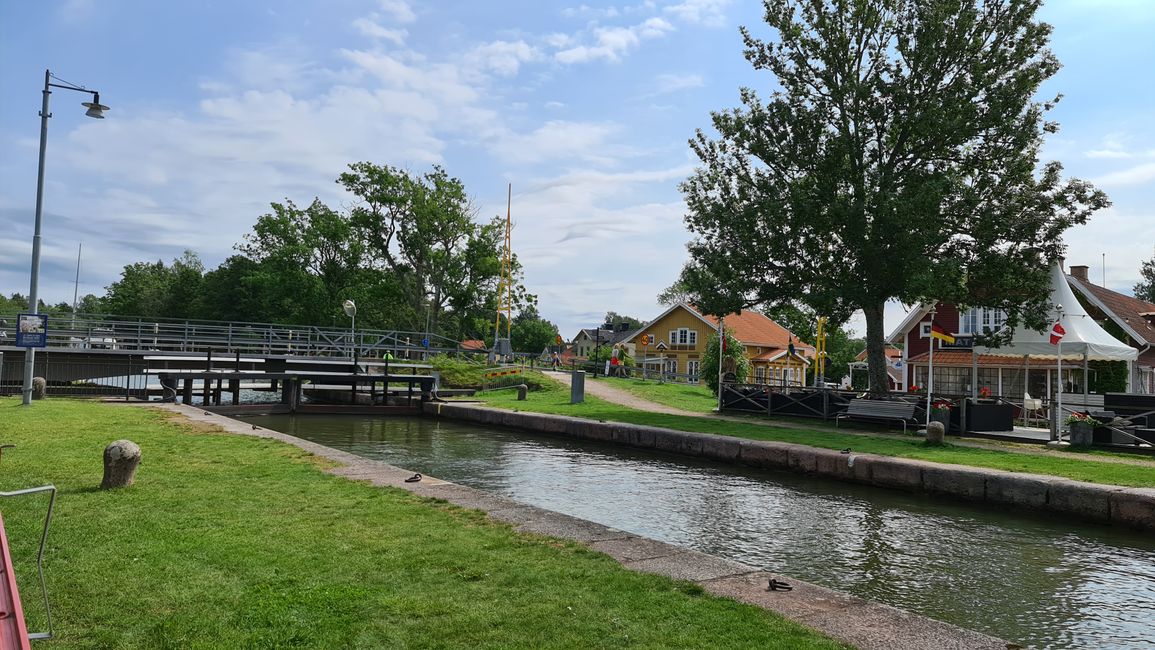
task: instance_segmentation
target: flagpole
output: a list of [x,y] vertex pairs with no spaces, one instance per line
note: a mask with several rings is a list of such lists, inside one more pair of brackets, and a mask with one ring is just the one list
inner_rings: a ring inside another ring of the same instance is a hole
[[931,330],[929,340],[928,380],[927,389],[926,424],[928,430],[931,416],[931,403],[933,388],[933,360],[935,343],[934,329],[936,309],[932,307],[930,313],[931,321]]
[[723,405],[723,385],[722,381],[723,375],[723,365],[725,348],[724,333],[724,318],[719,315],[718,333],[719,331],[719,357],[718,361],[719,365],[718,372],[718,412],[721,413]]
[[[1057,397],[1056,434],[1056,441],[1062,442],[1063,415],[1062,414],[1062,396],[1063,384],[1061,376],[1062,368],[1062,337],[1057,341]],[[1060,327],[1063,316],[1062,305],[1056,305],[1058,313],[1058,318],[1057,322]]]

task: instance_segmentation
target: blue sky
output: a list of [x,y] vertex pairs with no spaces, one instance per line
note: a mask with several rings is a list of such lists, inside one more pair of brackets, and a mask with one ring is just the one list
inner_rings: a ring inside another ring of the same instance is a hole
[[[674,280],[685,258],[684,207],[676,186],[696,164],[686,143],[696,128],[709,126],[709,111],[736,107],[739,86],[769,89],[769,75],[753,72],[741,55],[739,24],[766,36],[759,3],[734,0],[679,0],[614,3],[468,2],[417,3],[404,0],[329,0],[325,2],[151,2],[119,0],[0,2],[0,271],[0,293],[27,292],[33,223],[40,97],[45,67],[66,80],[96,89],[112,109],[103,122],[84,118],[81,93],[54,91],[50,122],[40,295],[49,302],[71,301],[78,243],[84,242],[80,293],[101,293],[128,263],[176,258],[185,249],[195,250],[210,268],[226,258],[270,202],[289,198],[302,205],[316,196],[336,207],[349,203],[333,181],[349,162],[365,160],[423,171],[436,162],[464,181],[482,219],[505,213],[506,183],[513,183],[513,243],[544,316],[558,325],[567,338],[611,310],[648,320],[662,312],[654,297]],[[1155,92],[1148,78],[1155,59],[1155,6],[1147,0],[1052,0],[1041,16],[1055,27],[1052,46],[1065,68],[1043,90],[1065,96],[1051,116],[1063,126],[1043,153],[1108,192],[1115,205],[1067,235],[1069,263],[1089,264],[1096,282],[1105,274],[1107,286],[1130,293],[1142,262],[1155,254]],[[888,326],[896,325],[904,310],[896,304],[888,313]]]

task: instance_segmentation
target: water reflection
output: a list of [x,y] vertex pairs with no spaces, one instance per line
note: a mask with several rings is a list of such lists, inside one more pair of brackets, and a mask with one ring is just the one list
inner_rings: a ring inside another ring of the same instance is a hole
[[264,426],[368,457],[628,531],[776,571],[1035,647],[1072,648],[1155,648],[1155,540],[1141,533],[1019,513],[991,511],[898,492],[827,481],[786,473],[755,470],[623,448],[431,420],[326,416],[252,418]]

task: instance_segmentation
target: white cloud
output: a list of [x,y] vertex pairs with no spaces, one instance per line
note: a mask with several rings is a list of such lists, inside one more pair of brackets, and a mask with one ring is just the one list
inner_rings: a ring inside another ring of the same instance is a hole
[[509,162],[523,164],[538,163],[549,160],[583,161],[609,165],[615,158],[611,152],[620,152],[622,148],[609,142],[612,137],[620,132],[620,126],[609,123],[597,123],[551,120],[531,132],[523,134],[507,133],[496,138],[491,145],[496,153]]
[[511,76],[517,73],[522,63],[538,60],[542,57],[541,52],[520,39],[516,42],[496,41],[477,46],[470,54],[469,59],[483,69],[491,71],[504,76]]
[[379,0],[379,6],[381,10],[392,17],[396,22],[403,23],[410,23],[416,21],[416,14],[405,0]]
[[1105,187],[1139,185],[1155,181],[1155,163],[1144,163],[1124,170],[1108,173],[1093,180],[1094,184]]
[[700,75],[685,75],[661,74],[655,78],[656,93],[666,93],[675,92],[681,90],[701,87],[704,85],[704,81]]
[[1090,150],[1085,152],[1086,157],[1096,159],[1111,159],[1130,158],[1133,154],[1123,151],[1107,149],[1100,149],[1096,150]]
[[399,28],[394,29],[385,27],[376,22],[376,15],[368,17],[360,17],[353,21],[353,27],[357,29],[361,34],[377,39],[385,40],[393,43],[398,46],[404,46],[408,33],[407,29]]
[[664,7],[663,11],[687,23],[704,25],[714,27],[725,25],[725,9],[730,4],[730,0],[684,0],[676,4]]
[[673,25],[661,18],[654,17],[629,27],[598,27],[593,29],[594,44],[579,45],[556,52],[555,59],[559,62],[565,64],[583,63],[600,59],[616,62],[628,51],[637,47],[643,39],[657,38],[674,30]]

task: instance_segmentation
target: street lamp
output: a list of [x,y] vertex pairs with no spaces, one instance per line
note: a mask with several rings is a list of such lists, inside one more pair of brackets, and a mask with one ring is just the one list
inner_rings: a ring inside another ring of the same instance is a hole
[[351,332],[350,339],[352,354],[353,368],[355,374],[357,370],[356,366],[357,360],[357,352],[355,340],[355,318],[357,310],[355,302],[350,299],[343,301],[343,309],[345,314],[351,318]]
[[[43,193],[48,120],[51,116],[49,110],[50,88],[59,88],[92,94],[92,102],[83,102],[88,117],[104,119],[103,112],[110,108],[101,104],[99,93],[65,81],[56,77],[46,68],[42,101],[40,143],[34,230],[29,298],[29,309],[32,314],[38,314],[38,282],[40,259]],[[23,391],[23,405],[31,405],[35,351],[35,347],[27,347],[25,354],[25,361]]]

